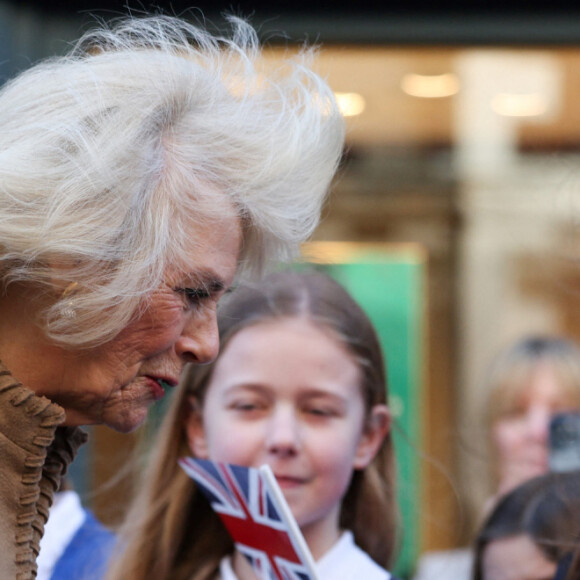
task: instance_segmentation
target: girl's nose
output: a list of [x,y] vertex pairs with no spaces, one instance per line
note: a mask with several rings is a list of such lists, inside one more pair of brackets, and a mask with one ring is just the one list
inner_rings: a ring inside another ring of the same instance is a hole
[[300,427],[294,410],[290,408],[282,408],[276,410],[272,414],[268,423],[268,429],[266,441],[268,452],[281,456],[288,456],[295,455],[300,449]]
[[180,335],[175,344],[175,349],[178,355],[186,362],[198,363],[198,364],[210,362],[216,358],[219,350],[219,337],[216,312],[215,308],[206,308],[202,316],[192,316],[186,323]]

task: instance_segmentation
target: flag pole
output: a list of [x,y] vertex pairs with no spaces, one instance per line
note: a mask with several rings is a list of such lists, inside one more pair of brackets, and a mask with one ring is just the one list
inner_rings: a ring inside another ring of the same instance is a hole
[[315,562],[310,550],[279,486],[273,473],[269,465],[262,465],[259,469],[268,485],[273,496],[277,499],[279,508],[283,511],[283,515],[291,535],[301,553],[304,562],[308,568],[308,572],[314,580],[320,580],[317,574]]

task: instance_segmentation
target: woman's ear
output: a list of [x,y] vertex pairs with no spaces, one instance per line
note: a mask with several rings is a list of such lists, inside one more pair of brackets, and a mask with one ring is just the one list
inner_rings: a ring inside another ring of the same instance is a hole
[[201,459],[209,459],[208,454],[207,443],[203,426],[203,421],[202,412],[197,398],[190,395],[187,399],[188,410],[185,421],[185,428],[188,444],[191,451],[194,456]]
[[386,405],[374,405],[368,418],[355,455],[353,465],[353,469],[364,469],[371,463],[382,445],[384,439],[390,430],[391,422],[391,417],[389,409]]

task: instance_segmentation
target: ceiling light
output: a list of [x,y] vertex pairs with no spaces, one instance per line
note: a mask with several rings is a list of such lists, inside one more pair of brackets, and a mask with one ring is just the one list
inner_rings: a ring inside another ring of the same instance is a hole
[[345,117],[359,115],[364,111],[366,104],[364,97],[357,93],[345,93],[337,92],[335,94],[340,110]]
[[456,75],[452,73],[448,73],[437,75],[421,75],[413,73],[409,73],[404,76],[401,82],[401,88],[408,95],[421,98],[438,98],[451,96],[457,93],[460,87],[459,80]]
[[545,95],[538,93],[521,94],[511,93],[498,93],[493,98],[491,102],[491,107],[498,115],[513,117],[527,117],[540,116],[547,112],[548,108],[548,101]]

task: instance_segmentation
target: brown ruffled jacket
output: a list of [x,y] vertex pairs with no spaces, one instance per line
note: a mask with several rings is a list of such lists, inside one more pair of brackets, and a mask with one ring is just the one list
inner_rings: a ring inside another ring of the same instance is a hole
[[36,558],[54,493],[80,445],[86,441],[86,433],[77,427],[61,427],[65,417],[63,408],[44,397],[38,396],[18,382],[0,362],[0,580],[28,580],[36,577]]

